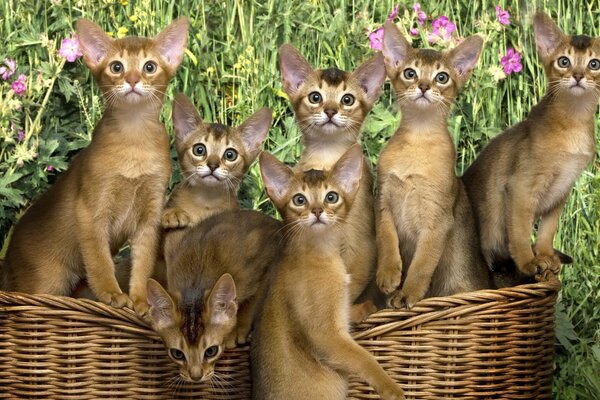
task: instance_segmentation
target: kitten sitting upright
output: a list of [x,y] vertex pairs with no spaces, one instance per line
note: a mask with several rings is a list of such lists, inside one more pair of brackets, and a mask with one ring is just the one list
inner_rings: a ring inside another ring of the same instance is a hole
[[330,171],[311,170],[304,172],[294,172],[267,152],[260,155],[260,167],[267,193],[283,217],[285,228],[282,253],[271,277],[270,290],[266,297],[265,304],[258,316],[251,344],[253,392],[253,399],[264,400],[346,399],[347,375],[354,374],[364,378],[385,399],[404,399],[403,391],[385,372],[372,355],[356,343],[349,334],[350,296],[350,278],[348,269],[340,253],[348,228],[345,222],[357,192],[364,164],[360,145],[356,144],[343,155]]
[[[388,21],[384,28],[384,53],[387,72],[398,98],[402,115],[401,125],[381,153],[378,165],[377,235],[378,263],[377,281],[382,291],[388,294],[394,293],[390,300],[391,305],[411,307],[424,297],[443,296],[490,287],[489,273],[481,256],[476,229],[469,200],[462,182],[455,175],[456,152],[447,127],[448,113],[453,100],[467,80],[479,57],[483,42],[479,36],[469,37],[452,50],[442,52],[431,49],[413,49],[394,24]],[[404,281],[399,289],[404,274]]]
[[[534,18],[534,30],[537,47],[548,81],[547,92],[525,120],[506,130],[491,141],[464,174],[463,179],[472,202],[479,228],[482,252],[489,267],[516,263],[515,283],[519,283],[525,277],[544,274],[548,271],[559,273],[560,261],[552,246],[562,209],[577,178],[595,156],[595,114],[600,96],[600,38],[564,35],[552,20],[539,11]],[[539,217],[540,223],[535,246],[531,247],[531,232]]]
[[[147,310],[146,295],[146,282],[152,273],[159,241],[159,231],[165,192],[171,173],[168,136],[159,118],[167,85],[183,58],[187,34],[187,18],[179,18],[155,38],[131,37],[113,40],[91,21],[80,19],[77,23],[77,32],[84,59],[105,99],[105,111],[94,131],[91,144],[74,157],[69,168],[50,189],[30,207],[16,225],[6,256],[6,265],[2,271],[5,290],[62,295],[68,295],[82,278],[86,278],[92,290],[100,301],[117,307],[132,306],[142,315]],[[112,257],[127,240],[130,244],[133,263],[129,296],[122,292],[115,277]]]
[[[378,54],[358,67],[354,72],[350,73],[334,68],[314,70],[304,57],[290,44],[284,44],[280,49],[280,67],[284,88],[291,101],[298,125],[301,129],[304,150],[296,167],[298,171],[331,169],[336,162],[352,145],[359,143],[362,126],[369,112],[379,97],[386,76],[382,56]],[[347,216],[347,239],[342,249],[342,254],[352,279],[350,290],[351,300],[355,301],[365,288],[374,275],[376,264],[376,247],[374,238],[373,193],[372,167],[365,159],[361,181],[353,208]]]

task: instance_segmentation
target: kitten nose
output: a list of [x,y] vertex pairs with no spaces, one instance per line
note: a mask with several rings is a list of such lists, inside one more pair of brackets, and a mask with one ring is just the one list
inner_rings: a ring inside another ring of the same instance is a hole
[[422,83],[418,85],[419,89],[423,92],[421,93],[425,93],[426,91],[430,89],[430,88],[429,84],[423,83]]
[[212,158],[211,156],[207,161],[207,165],[211,171],[212,172],[216,170],[220,165],[219,159],[216,157]]
[[325,109],[324,111],[327,116],[331,119],[336,113],[337,115],[337,110],[331,109]]
[[321,208],[314,208],[313,207],[312,212],[317,218],[319,218],[323,211],[323,209]]
[[581,81],[583,78],[584,77],[582,73],[574,73],[573,76],[576,81],[577,82]]
[[139,82],[141,77],[140,74],[134,71],[129,71],[125,76],[125,80],[130,84],[132,88]]

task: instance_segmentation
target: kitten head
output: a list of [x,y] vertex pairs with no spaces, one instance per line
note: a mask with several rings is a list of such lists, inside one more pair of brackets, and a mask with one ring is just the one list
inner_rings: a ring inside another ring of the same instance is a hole
[[385,70],[382,57],[378,54],[364,63],[352,73],[345,72],[335,68],[331,68],[323,70],[314,70],[304,57],[290,44],[283,44],[280,49],[280,69],[284,88],[290,99],[299,125],[305,140],[323,141],[340,140],[349,143],[357,142],[365,118],[380,94],[385,77]]
[[572,36],[564,35],[550,17],[542,12],[537,12],[534,17],[534,31],[537,48],[546,72],[550,88],[576,96],[591,95],[597,100],[600,95],[600,39],[582,35]]
[[399,100],[401,109],[420,110],[448,110],[461,88],[466,82],[477,62],[483,45],[483,39],[476,35],[467,38],[451,51],[438,51],[431,49],[414,49],[393,22],[389,21],[384,26],[383,52],[387,72]]
[[180,376],[187,382],[201,382],[209,380],[213,377],[215,364],[222,354],[224,349],[223,343],[227,337],[233,330],[237,321],[237,306],[235,285],[231,274],[223,274],[215,284],[213,288],[205,293],[179,293],[176,302],[159,283],[151,279],[147,283],[147,300],[150,307],[149,314],[153,328],[162,339],[167,349],[169,357],[180,367]]
[[360,145],[356,144],[348,149],[330,171],[311,170],[302,172],[295,172],[270,154],[263,151],[260,157],[260,164],[261,172],[266,191],[278,210],[282,215],[285,223],[293,229],[310,230],[315,233],[326,231],[345,219],[350,209],[359,185],[359,181],[363,171],[363,157]]
[[169,81],[182,61],[187,37],[188,22],[187,18],[183,17],[174,21],[155,38],[135,37],[127,37],[120,39],[112,39],[96,24],[86,19],[77,20],[76,28],[85,63],[91,71],[98,85],[106,100],[107,107],[111,107],[121,104],[136,104],[140,103],[158,105],[162,105],[162,100]]
[[260,109],[251,116],[240,126],[235,128],[215,123],[211,124],[204,123],[190,100],[185,95],[178,93],[173,104],[173,122],[176,134],[175,142],[179,160],[184,177],[192,185],[222,186],[231,189],[237,188],[242,178],[261,150],[262,146],[272,122],[272,111],[267,108]]

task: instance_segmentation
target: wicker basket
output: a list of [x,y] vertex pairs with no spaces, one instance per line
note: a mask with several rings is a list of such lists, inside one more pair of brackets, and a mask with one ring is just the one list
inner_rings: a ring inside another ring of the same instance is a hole
[[[385,310],[375,314],[357,328],[354,335],[358,342],[374,354],[387,371],[402,385],[409,399],[459,398],[464,399],[538,399],[551,397],[554,335],[554,305],[560,284],[555,280],[550,283],[541,283],[500,290],[488,290],[442,298],[426,299],[409,311]],[[0,399],[46,398],[63,400],[112,398],[133,399],[249,399],[250,393],[248,347],[228,351],[218,363],[217,372],[223,378],[214,386],[202,384],[193,385],[177,382],[178,373],[156,335],[130,311],[115,309],[93,301],[50,296],[37,296],[0,292]],[[379,398],[367,385],[353,378],[348,396],[357,399],[375,399]]]

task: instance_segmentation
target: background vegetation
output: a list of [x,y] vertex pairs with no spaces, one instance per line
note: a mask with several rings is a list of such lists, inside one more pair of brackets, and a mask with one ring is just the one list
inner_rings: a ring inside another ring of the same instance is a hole
[[[206,120],[237,124],[262,105],[272,107],[275,119],[266,147],[286,161],[293,162],[300,153],[299,133],[282,89],[277,64],[277,49],[283,42],[291,42],[317,67],[337,66],[350,71],[373,53],[368,36],[385,22],[395,6],[399,5],[396,21],[418,45],[428,45],[427,35],[433,31],[432,21],[444,15],[457,26],[450,38],[433,45],[438,48],[451,47],[456,39],[479,32],[487,41],[479,66],[460,98],[449,122],[458,150],[457,172],[461,173],[488,140],[504,128],[522,119],[545,91],[546,82],[534,50],[531,16],[537,7],[549,12],[566,32],[600,36],[600,6],[597,1],[563,0],[531,2],[446,0],[431,1],[420,5],[427,18],[421,27],[412,1],[346,0],[251,1],[237,0],[214,1],[190,0],[176,1],[6,0],[0,3],[0,36],[5,44],[0,47],[0,60],[15,59],[15,74],[0,81],[0,240],[6,244],[10,229],[28,204],[66,169],[70,158],[89,142],[92,130],[102,113],[102,102],[91,76],[81,61],[68,62],[58,54],[62,39],[70,37],[76,20],[83,16],[99,23],[110,35],[155,35],[175,17],[186,14],[192,22],[186,59],[169,89],[169,100],[177,90],[190,95]],[[555,382],[555,399],[583,399],[600,398],[600,225],[600,175],[597,160],[578,181],[563,213],[555,246],[574,256],[576,263],[562,270],[563,287],[557,309],[557,352]],[[368,120],[363,134],[365,151],[373,162],[400,119],[388,84]],[[257,168],[253,168],[242,189],[243,206],[271,212],[258,176]],[[521,53],[522,71],[505,76],[499,61],[510,47]],[[509,26],[499,23],[496,13],[497,4],[510,13]],[[162,114],[170,130],[170,107],[168,99]],[[17,80],[26,85],[26,90],[12,84]],[[416,37],[408,33],[410,28],[418,29]]]

